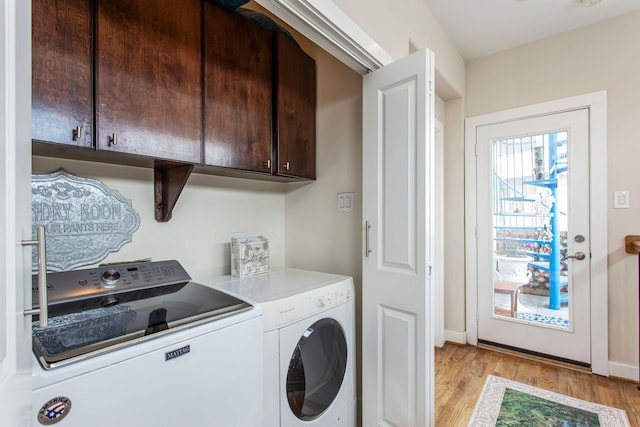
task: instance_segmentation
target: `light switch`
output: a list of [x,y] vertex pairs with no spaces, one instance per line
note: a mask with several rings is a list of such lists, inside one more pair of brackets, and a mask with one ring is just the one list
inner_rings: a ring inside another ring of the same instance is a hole
[[353,212],[353,192],[346,192],[344,193],[338,193],[337,204],[337,208],[338,212]]
[[617,209],[628,209],[629,207],[629,192],[627,191],[615,191],[614,194],[614,208]]

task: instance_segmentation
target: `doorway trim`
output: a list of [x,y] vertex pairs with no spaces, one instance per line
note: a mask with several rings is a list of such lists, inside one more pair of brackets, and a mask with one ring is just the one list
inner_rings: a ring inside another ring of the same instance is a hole
[[478,251],[476,235],[477,226],[476,217],[477,203],[476,186],[476,131],[478,127],[539,116],[564,112],[584,108],[589,109],[589,177],[598,176],[599,180],[590,180],[589,186],[590,198],[591,267],[591,349],[592,373],[608,376],[608,345],[601,345],[608,342],[608,302],[607,227],[601,224],[607,224],[607,91],[591,93],[468,118],[465,121],[465,215],[466,327],[467,343],[477,345],[478,336],[477,287],[477,277],[478,273],[477,256]]
[[436,347],[442,347],[446,340],[445,322],[444,257],[445,244],[444,239],[444,223],[445,219],[444,202],[444,124],[440,121],[434,118],[434,212],[432,229],[435,231],[434,236],[434,247],[432,280],[434,291],[433,299],[434,325],[434,340]]
[[394,58],[390,55],[361,28],[332,0],[255,0],[258,4],[289,25],[358,73],[364,75],[394,61]]

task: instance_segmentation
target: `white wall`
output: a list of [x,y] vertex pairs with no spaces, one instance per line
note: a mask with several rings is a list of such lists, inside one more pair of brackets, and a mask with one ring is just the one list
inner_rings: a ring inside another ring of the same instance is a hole
[[424,0],[386,1],[352,0],[333,0],[340,8],[390,55],[396,59],[406,56],[416,48],[420,49],[426,47],[434,52],[436,61],[436,91],[444,100],[462,96],[465,89],[465,75],[464,62],[450,38],[436,19]]
[[[318,133],[316,159],[317,179],[314,183],[306,185],[291,185],[286,194],[286,264],[291,266],[351,275],[359,285],[361,274],[361,234],[362,212],[361,208],[362,170],[361,152],[362,128],[362,77],[320,49],[311,47],[306,50],[316,57],[317,65],[318,107],[316,112]],[[354,192],[354,207],[352,212],[337,212],[337,196],[339,192]]]
[[231,233],[241,231],[262,234],[270,239],[270,265],[282,267],[285,263],[285,184],[194,174],[189,179],[173,211],[173,218],[167,223],[158,223],[154,217],[154,201],[153,170],[142,168],[41,157],[33,157],[32,162],[33,173],[50,173],[62,168],[75,175],[99,179],[108,187],[119,192],[125,197],[131,199],[133,208],[140,214],[141,223],[132,240],[118,251],[109,255],[103,262],[123,262],[149,257],[153,260],[177,259],[194,279],[207,278],[230,274],[229,242]]
[[444,224],[445,296],[445,323],[446,339],[453,342],[465,343],[466,320],[465,315],[465,287],[464,250],[465,246],[464,209],[464,178],[465,174],[464,161],[464,104],[463,97],[446,101],[445,116],[444,194],[445,212]]
[[[619,375],[629,372],[635,376],[632,368],[638,364],[638,260],[636,255],[627,255],[624,250],[624,237],[628,234],[640,234],[640,180],[636,179],[635,172],[640,154],[640,58],[638,47],[640,36],[640,12],[635,12],[467,63],[466,117],[602,90],[607,90],[608,107],[608,224],[601,224],[608,228],[609,336],[609,358],[620,371]],[[612,193],[616,190],[630,190],[630,209],[612,209]]]
[[[347,19],[340,18],[335,24],[345,26],[345,31],[357,26],[357,34],[366,33],[366,38],[377,46],[365,46],[380,54],[380,61],[384,63],[394,59],[398,59],[425,47],[433,51],[437,59],[435,63],[435,87],[437,95],[441,101],[460,97],[464,92],[464,62],[448,35],[423,0],[411,0],[404,2],[399,9],[397,4],[390,2],[347,1],[341,0],[326,0],[327,4],[317,11],[321,17],[324,10],[333,11],[337,8],[346,15]],[[312,38],[317,41],[323,38],[313,25],[305,24],[305,18],[299,19],[279,2],[269,2],[269,0],[257,0],[257,2],[252,1],[243,6],[265,13],[265,8],[273,11],[283,19],[288,19],[298,28],[306,28],[305,34],[313,34]],[[347,54],[340,51],[338,58],[344,58]],[[340,16],[340,13],[329,12],[329,16]],[[331,42],[325,39],[321,45],[325,46]],[[299,10],[312,10],[305,6]],[[285,21],[284,26],[290,29]],[[355,61],[349,61],[352,66]],[[291,4],[285,0],[285,4]],[[279,23],[283,22],[276,18]],[[360,67],[355,68],[362,71]]]

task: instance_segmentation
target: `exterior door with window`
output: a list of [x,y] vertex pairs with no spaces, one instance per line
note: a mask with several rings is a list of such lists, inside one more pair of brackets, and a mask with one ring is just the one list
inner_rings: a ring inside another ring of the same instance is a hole
[[591,366],[590,298],[589,155],[589,110],[586,108],[478,127],[476,140],[478,209],[477,216],[478,274],[478,340],[546,355],[587,366]]

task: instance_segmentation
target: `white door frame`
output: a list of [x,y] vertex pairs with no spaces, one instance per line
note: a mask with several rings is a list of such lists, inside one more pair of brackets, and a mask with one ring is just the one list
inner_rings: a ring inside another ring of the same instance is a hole
[[478,336],[477,323],[477,277],[478,273],[477,258],[476,220],[477,198],[475,189],[476,181],[476,127],[582,108],[589,108],[589,162],[590,176],[599,179],[591,179],[589,185],[590,197],[591,266],[591,348],[592,372],[608,377],[608,345],[601,345],[608,342],[608,330],[607,227],[602,225],[607,223],[607,96],[606,91],[591,93],[469,118],[465,119],[465,215],[466,325],[467,343],[477,345]]
[[31,425],[31,317],[25,317],[23,311],[31,305],[31,247],[23,247],[20,242],[24,240],[31,240],[31,219],[30,215],[31,195],[30,187],[31,177],[31,2],[19,0],[0,0],[0,101],[0,180],[0,196],[2,203],[0,210],[0,318],[0,398],[0,409],[3,425]]
[[443,123],[434,118],[434,170],[433,174],[434,186],[434,206],[433,210],[434,230],[434,244],[433,263],[432,282],[434,291],[433,293],[434,299],[433,303],[434,319],[434,344],[438,347],[442,347],[446,341],[445,324],[444,255],[445,248],[444,239],[444,221],[445,217],[444,206],[444,127]]

